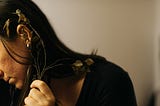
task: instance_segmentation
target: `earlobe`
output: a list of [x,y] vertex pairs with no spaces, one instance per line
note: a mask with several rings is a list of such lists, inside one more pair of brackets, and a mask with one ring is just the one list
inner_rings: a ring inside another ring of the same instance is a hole
[[27,26],[22,24],[19,24],[17,27],[17,33],[19,37],[25,41],[27,49],[28,48],[32,47],[31,46],[32,33],[31,32]]

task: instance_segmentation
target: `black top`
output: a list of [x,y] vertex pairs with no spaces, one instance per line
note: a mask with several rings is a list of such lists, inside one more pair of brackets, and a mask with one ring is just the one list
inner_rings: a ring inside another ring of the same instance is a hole
[[[95,63],[89,67],[91,72],[89,72],[87,73],[86,78],[84,81],[84,83],[78,100],[76,106],[137,106],[135,95],[132,83],[128,74],[128,73],[123,70],[123,69],[116,65],[103,59],[94,59]],[[9,89],[9,85],[2,81],[0,81],[0,106],[9,106],[11,99],[12,98],[16,99],[18,97],[13,96],[11,97],[7,89]]]
[[92,65],[91,68],[91,72],[87,74],[86,78],[84,82],[80,96],[76,105],[77,106],[137,106],[135,95],[132,83],[128,74],[123,69],[116,65],[110,62],[103,60],[105,61],[99,61]]

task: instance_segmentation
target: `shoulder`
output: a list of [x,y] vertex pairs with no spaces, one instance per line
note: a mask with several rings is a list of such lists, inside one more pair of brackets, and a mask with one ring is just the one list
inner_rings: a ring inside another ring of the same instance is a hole
[[94,65],[93,63],[90,67],[90,72],[87,73],[83,86],[80,97],[79,96],[78,106],[83,106],[81,105],[85,104],[85,106],[105,106],[109,105],[114,106],[120,106],[118,105],[125,106],[136,106],[136,100],[132,83],[130,78],[128,74],[124,69],[117,65],[109,61],[102,57],[93,57]]
[[[107,103],[109,103],[113,105],[114,106],[118,106],[116,105],[121,104],[124,106],[136,106],[136,100],[133,85],[128,73],[122,68],[116,64],[115,64],[112,62],[108,61],[105,59],[94,59],[95,63],[90,67],[91,71],[91,72],[87,74],[87,80],[88,88],[92,89],[95,95],[102,95],[99,97],[100,96],[96,96],[99,98],[103,98],[104,101],[103,102],[106,103],[105,101],[109,101]],[[101,99],[100,101],[102,101]]]
[[[99,85],[99,86],[101,90],[101,86],[102,87],[108,90],[112,91],[116,92],[115,91],[125,90],[132,89],[133,91],[133,86],[132,81],[127,71],[126,72],[123,68],[116,64],[112,62],[105,59],[105,58],[103,59],[96,59],[94,64],[90,67],[91,72],[87,74],[88,79],[91,80],[93,80],[89,82]],[[122,91],[124,92],[126,91]]]
[[126,80],[130,79],[128,74],[123,68],[116,64],[112,62],[107,60],[104,58],[102,58],[98,59],[100,58],[96,59],[98,58],[94,59],[95,63],[90,67],[91,72],[90,74],[96,78],[100,80],[104,80],[105,81],[109,80],[111,82],[116,82],[120,80],[121,79],[126,79]]

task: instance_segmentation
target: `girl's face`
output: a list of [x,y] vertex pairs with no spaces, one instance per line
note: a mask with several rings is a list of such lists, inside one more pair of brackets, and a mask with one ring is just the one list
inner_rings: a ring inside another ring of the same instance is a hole
[[[21,89],[23,85],[25,79],[26,73],[28,66],[29,65],[24,65],[17,62],[9,55],[4,46],[1,40],[0,41],[0,78],[3,79],[10,84],[16,85],[15,86],[16,88]],[[6,42],[7,46],[16,53],[20,55],[25,57],[29,56],[29,51],[26,47],[24,42],[20,39],[17,38],[17,40],[13,42]],[[18,57],[20,56],[15,55],[13,55],[16,59],[23,62],[23,63],[28,62],[22,58]]]

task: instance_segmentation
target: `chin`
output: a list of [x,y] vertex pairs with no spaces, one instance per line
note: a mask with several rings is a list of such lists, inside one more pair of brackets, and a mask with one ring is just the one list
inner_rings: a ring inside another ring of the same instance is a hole
[[18,89],[22,89],[23,85],[23,84],[18,83],[14,85],[16,86],[15,87]]

